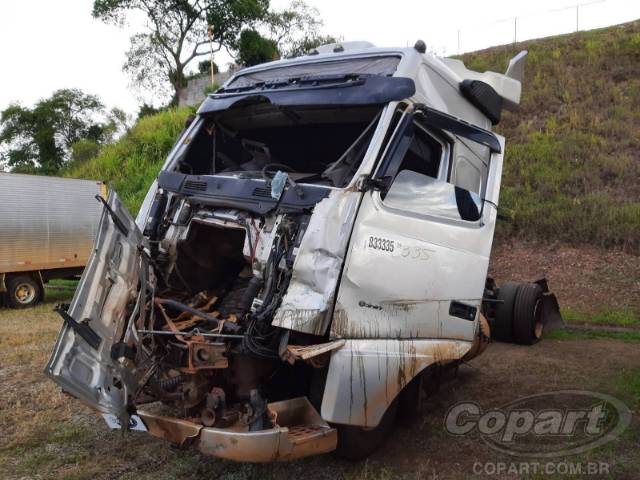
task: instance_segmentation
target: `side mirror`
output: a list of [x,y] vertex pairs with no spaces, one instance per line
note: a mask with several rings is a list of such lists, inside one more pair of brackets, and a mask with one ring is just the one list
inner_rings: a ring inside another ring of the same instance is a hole
[[402,170],[396,177],[384,199],[384,204],[390,207],[411,212],[456,220],[478,221],[482,215],[483,201],[479,195],[449,183],[409,170]]
[[461,188],[457,186],[453,186],[456,203],[461,220],[472,221],[478,221],[481,217],[483,202],[480,196],[473,192]]

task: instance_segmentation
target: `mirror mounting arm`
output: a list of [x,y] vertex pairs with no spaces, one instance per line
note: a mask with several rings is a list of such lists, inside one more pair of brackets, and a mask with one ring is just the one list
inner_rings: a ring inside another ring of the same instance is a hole
[[365,178],[362,182],[361,191],[371,191],[369,190],[387,192],[393,179],[394,178],[387,176],[378,178],[371,177]]

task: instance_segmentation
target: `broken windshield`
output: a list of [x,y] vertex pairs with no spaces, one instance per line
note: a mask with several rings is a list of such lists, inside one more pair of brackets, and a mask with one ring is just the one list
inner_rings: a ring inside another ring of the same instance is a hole
[[263,178],[268,181],[279,171],[286,172],[289,179],[295,182],[313,183],[333,187],[343,187],[347,185],[357,170],[368,148],[383,107],[371,106],[321,108],[315,107],[285,107],[264,103],[251,104],[202,117],[198,126],[188,140],[188,147],[181,152],[175,170],[189,175],[222,175],[256,179]]

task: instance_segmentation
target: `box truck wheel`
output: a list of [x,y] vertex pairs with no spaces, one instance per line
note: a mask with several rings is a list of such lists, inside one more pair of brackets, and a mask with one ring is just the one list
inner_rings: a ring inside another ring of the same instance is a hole
[[377,427],[371,428],[360,427],[348,425],[337,425],[338,437],[337,447],[335,451],[339,457],[349,460],[361,460],[367,457],[381,446],[387,438],[394,426],[398,403],[396,399],[387,409]]
[[543,326],[543,308],[542,301],[543,293],[542,289],[538,284],[532,283],[525,283],[520,286],[517,292],[514,306],[513,327],[514,341],[519,344],[528,345],[534,344],[540,340],[542,336]]
[[492,327],[492,336],[497,340],[510,343],[513,339],[513,315],[516,298],[519,288],[522,284],[515,282],[507,282],[499,288],[497,300],[502,301],[496,305],[496,312],[494,321]]
[[33,306],[41,300],[42,296],[42,289],[38,281],[28,275],[13,275],[8,277],[6,284],[7,288],[6,297],[8,305],[14,308],[27,308]]

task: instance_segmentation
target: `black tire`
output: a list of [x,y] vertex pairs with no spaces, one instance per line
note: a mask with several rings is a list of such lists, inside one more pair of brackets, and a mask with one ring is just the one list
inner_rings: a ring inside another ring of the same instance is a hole
[[516,298],[519,288],[522,284],[515,282],[507,282],[499,288],[497,299],[502,302],[496,304],[496,315],[491,329],[492,337],[497,340],[505,342],[509,342],[513,341],[513,317]]
[[397,411],[398,402],[394,401],[387,409],[378,425],[372,429],[347,425],[337,425],[338,441],[335,453],[341,458],[353,461],[361,460],[367,457],[380,447],[385,441],[391,432],[393,428]]
[[42,289],[39,283],[32,277],[28,275],[17,275],[15,276],[10,276],[6,282],[7,291],[6,294],[6,300],[9,307],[16,308],[28,308],[37,304],[42,298]]
[[514,307],[513,329],[514,341],[519,344],[526,345],[531,345],[539,341],[542,337],[543,323],[542,324],[543,314],[542,301],[543,293],[542,288],[538,285],[534,283],[522,284],[518,291]]
[[423,371],[408,383],[399,394],[397,402],[398,404],[396,418],[397,423],[403,426],[407,427],[415,424],[420,415],[421,401],[423,393],[422,378]]

